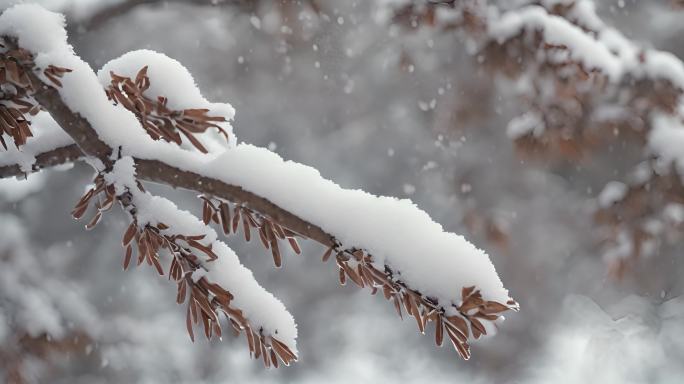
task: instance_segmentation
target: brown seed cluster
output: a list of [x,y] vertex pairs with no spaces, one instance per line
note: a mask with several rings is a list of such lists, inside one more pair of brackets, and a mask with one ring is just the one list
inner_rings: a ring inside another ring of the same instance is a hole
[[216,128],[228,141],[228,133],[216,123],[225,122],[225,117],[219,116],[210,116],[207,109],[196,109],[174,110],[167,107],[168,99],[159,95],[156,100],[149,99],[144,93],[150,87],[150,80],[147,74],[148,67],[144,66],[137,74],[135,80],[111,72],[111,83],[105,90],[109,99],[122,106],[134,113],[149,136],[156,140],[160,139],[180,145],[182,141],[181,134],[197,149],[203,153],[207,153],[207,149],[194,135],[205,133],[209,128]]

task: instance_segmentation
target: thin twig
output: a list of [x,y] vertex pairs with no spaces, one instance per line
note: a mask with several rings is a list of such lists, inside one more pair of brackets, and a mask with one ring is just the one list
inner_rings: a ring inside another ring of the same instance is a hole
[[4,166],[0,166],[0,179],[10,177],[25,176],[29,173],[35,172],[45,168],[52,167],[73,162],[82,158],[83,154],[79,147],[75,144],[65,146],[53,149],[37,155],[35,156],[36,160],[29,171],[22,170],[20,165],[17,164]]

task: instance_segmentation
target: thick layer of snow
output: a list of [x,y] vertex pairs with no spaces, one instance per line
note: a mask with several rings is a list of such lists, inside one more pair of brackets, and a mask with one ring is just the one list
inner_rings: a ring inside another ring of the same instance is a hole
[[[684,88],[684,63],[669,52],[641,49],[615,29],[605,26],[595,14],[593,3],[584,1],[574,7],[574,12],[568,16],[577,18],[578,23],[593,29],[598,33],[597,38],[562,17],[549,14],[547,10],[540,6],[530,6],[506,12],[498,18],[489,20],[488,33],[492,38],[502,42],[524,31],[540,31],[546,42],[556,45],[566,46],[568,58],[582,63],[589,69],[598,69],[612,81],[618,83],[626,74],[639,78],[644,77],[667,80],[679,88]],[[643,53],[643,61],[639,60]]]
[[489,35],[501,42],[507,40],[525,30],[537,31],[541,32],[547,42],[556,45],[563,45],[568,47],[569,58],[583,63],[587,68],[599,68],[608,76],[613,79],[619,78],[622,74],[622,67],[620,63],[604,44],[600,43],[581,29],[561,17],[549,14],[544,8],[537,6],[531,6],[514,11],[510,11],[502,15],[500,19],[489,23]]
[[446,231],[409,200],[375,196],[360,190],[343,189],[337,184],[322,177],[316,169],[283,159],[272,151],[246,144],[241,144],[207,164],[189,164],[187,168],[244,188],[266,198],[306,220],[319,225],[329,233],[334,234],[344,245],[364,248],[370,252],[381,269],[385,263],[394,269],[408,285],[446,304],[459,297],[461,287],[474,285],[481,289],[485,299],[506,302],[508,295],[487,255],[460,236]]
[[[159,97],[168,97],[167,107],[176,110],[193,109],[209,109],[209,116],[218,116],[223,117],[228,121],[215,123],[228,133],[231,145],[236,145],[236,140],[230,122],[235,117],[235,109],[228,103],[213,103],[208,101],[203,97],[190,72],[179,62],[163,54],[149,50],[139,50],[126,53],[120,57],[105,64],[98,72],[98,77],[103,87],[107,87],[111,80],[110,72],[134,79],[141,68],[148,66],[147,73],[150,80],[150,86],[143,94],[154,101]],[[208,149],[220,150],[226,147],[224,138],[217,133],[215,129],[210,129],[207,133],[214,133],[212,143]],[[203,139],[208,136],[204,134]]]
[[[218,155],[203,155],[183,150],[172,144],[153,140],[144,133],[135,116],[120,106],[114,106],[107,100],[101,84],[89,66],[74,54],[72,48],[67,44],[61,17],[36,6],[22,5],[9,9],[0,18],[0,33],[18,36],[20,46],[35,53],[37,65],[41,67],[50,64],[71,68],[73,72],[65,75],[59,92],[68,106],[86,118],[104,141],[113,147],[121,147],[123,155],[151,159],[158,159],[181,169],[198,173],[237,185],[266,198],[306,220],[316,224],[332,234],[346,246],[364,248],[374,255],[376,263],[389,265],[405,283],[427,295],[437,298],[443,303],[459,303],[461,287],[474,285],[480,288],[485,299],[506,302],[509,297],[487,255],[460,236],[446,231],[409,200],[375,196],[360,190],[344,189],[321,176],[317,170],[304,165],[284,160],[267,149],[241,144]],[[168,94],[169,100],[183,95]],[[123,59],[116,67],[125,67]],[[40,25],[34,29],[26,26]],[[164,60],[162,55],[156,60]]]

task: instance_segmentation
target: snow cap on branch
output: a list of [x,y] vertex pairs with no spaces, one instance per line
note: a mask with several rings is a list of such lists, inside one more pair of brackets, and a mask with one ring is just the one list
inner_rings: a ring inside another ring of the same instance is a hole
[[[246,144],[241,144],[226,152],[205,167],[205,174],[256,193],[310,222],[319,224],[326,232],[335,234],[337,240],[343,244],[367,250],[380,270],[385,263],[399,274],[398,278],[425,295],[440,299],[440,303],[449,303],[454,299],[458,300],[461,288],[475,285],[486,299],[505,303],[510,298],[487,255],[461,236],[446,231],[410,200],[376,196],[361,190],[344,189],[335,183],[322,177],[316,169],[295,162],[283,160],[280,156],[266,149]],[[230,163],[230,167],[219,166]]]
[[[215,123],[228,133],[229,143],[234,146],[237,142],[230,123],[235,115],[235,109],[228,103],[212,103],[203,97],[190,72],[179,62],[161,53],[149,50],[135,50],[127,53],[106,63],[97,73],[99,81],[103,87],[107,87],[112,80],[111,74],[134,79],[140,70],[146,67],[146,73],[149,79],[149,88],[145,90],[144,95],[152,100],[156,100],[160,97],[168,99],[166,106],[172,110],[207,109],[210,116],[219,116],[225,118],[224,122]],[[213,149],[218,150],[225,148],[226,139],[216,134],[213,141]]]

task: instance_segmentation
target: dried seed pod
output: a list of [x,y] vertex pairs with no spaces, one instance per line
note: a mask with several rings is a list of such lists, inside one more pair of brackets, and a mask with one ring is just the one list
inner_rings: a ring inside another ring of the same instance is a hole
[[132,256],[132,247],[130,244],[126,246],[126,250],[123,263],[123,269],[126,270],[128,269]]
[[296,254],[301,254],[301,249],[297,241],[294,237],[288,237],[288,241],[291,247]]
[[128,227],[125,233],[124,234],[122,241],[122,245],[124,246],[128,246],[129,244],[133,239],[137,231],[137,224],[134,220]]
[[331,256],[334,249],[335,248],[331,247],[327,249],[327,250],[324,254],[322,258],[323,263],[324,262],[328,262],[327,261],[330,257]]
[[224,234],[229,234],[230,232],[230,208],[226,203],[222,202],[221,202],[219,206],[220,212],[221,223]]

